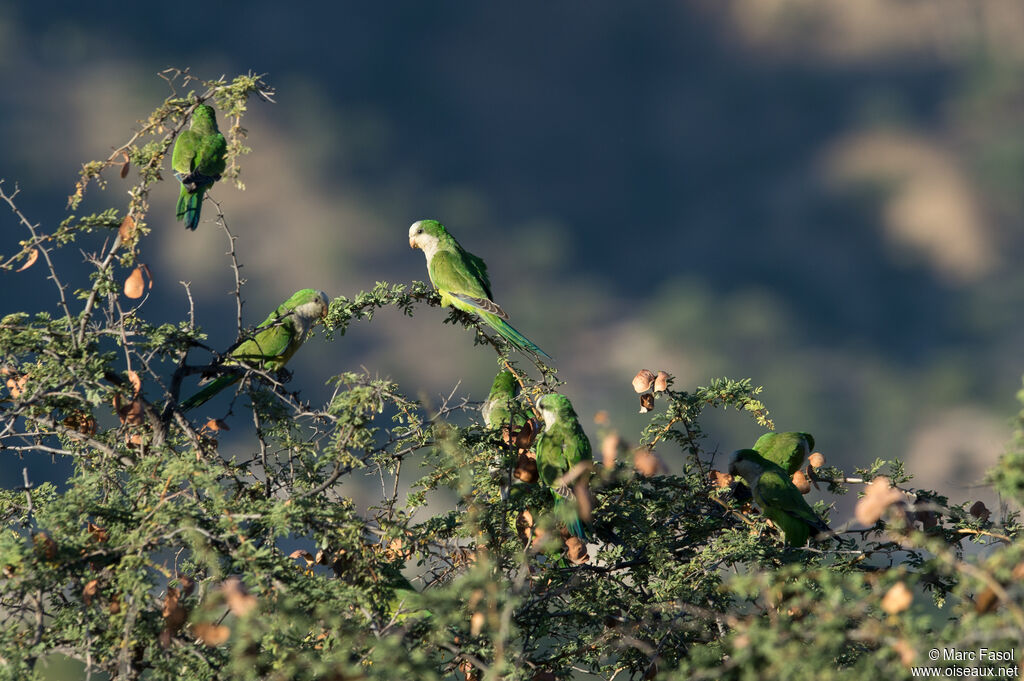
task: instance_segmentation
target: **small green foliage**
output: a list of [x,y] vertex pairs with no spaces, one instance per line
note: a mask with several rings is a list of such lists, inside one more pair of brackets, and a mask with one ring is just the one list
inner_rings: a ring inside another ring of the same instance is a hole
[[[648,395],[650,419],[637,438],[649,461],[668,460],[676,474],[638,465],[619,441],[592,443],[617,457],[592,468],[587,499],[555,509],[550,491],[528,481],[533,421],[508,432],[484,426],[476,405],[459,396],[424,406],[389,379],[350,369],[326,379],[334,391],[321,405],[288,390],[288,372],[251,369],[243,374],[238,395],[221,419],[192,418],[178,408],[183,385],[224,357],[189,320],[153,322],[146,306],[121,294],[125,270],[146,245],[148,198],[175,137],[200,102],[213,100],[229,122],[230,177],[237,179],[249,98],[273,94],[257,75],[202,82],[184,70],[163,74],[175,90],[107,160],[85,164],[68,210],[77,211],[88,184],[120,181],[103,177],[111,166],[138,173],[127,204],[84,216],[70,214],[49,234],[16,213],[29,238],[14,241],[2,267],[47,267],[54,283],[55,313],[20,310],[0,319],[0,454],[9,470],[26,469],[20,484],[0,491],[0,677],[40,679],[59,663],[74,664],[82,677],[126,679],[545,679],[581,676],[609,679],[819,679],[902,678],[933,649],[1013,651],[1024,625],[1024,545],[1019,514],[913,487],[903,462],[880,460],[849,473],[833,465],[804,472],[817,487],[814,508],[838,535],[793,548],[717,466],[703,418],[705,408],[731,409],[765,429],[775,426],[750,379],[713,378],[705,387],[666,386]],[[353,322],[373,323],[375,311],[392,306],[410,317],[419,306],[441,305],[429,284],[377,282],[371,290],[331,301],[324,335],[340,343]],[[537,399],[564,383],[550,365],[522,371],[477,318],[452,310],[444,322],[464,327],[516,377],[518,412],[532,416]],[[990,478],[998,491],[1018,503],[1024,501],[1024,409],[1014,441]],[[93,249],[89,281],[64,281],[48,254]],[[563,540],[564,522],[585,510],[592,541],[582,557]],[[72,472],[57,483],[34,484],[29,475],[61,458]],[[840,518],[830,502],[852,489],[861,521]]]

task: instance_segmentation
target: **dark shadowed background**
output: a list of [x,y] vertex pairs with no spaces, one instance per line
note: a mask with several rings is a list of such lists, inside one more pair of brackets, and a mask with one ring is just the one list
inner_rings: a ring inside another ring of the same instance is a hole
[[[222,182],[213,191],[229,218],[247,279],[246,323],[254,324],[295,289],[308,286],[350,296],[380,281],[426,279],[423,255],[407,248],[407,227],[415,218],[436,217],[490,266],[495,295],[520,329],[552,355],[586,425],[601,408],[629,440],[643,423],[629,382],[638,368],[665,369],[686,389],[722,375],[753,378],[780,428],[812,431],[829,460],[852,468],[877,458],[905,457],[918,482],[962,501],[1003,449],[1022,371],[1024,276],[1018,266],[1024,246],[1024,7],[1011,0],[856,0],[719,0],[700,2],[423,3],[418,1],[285,7],[279,2],[117,6],[113,3],[0,3],[0,178],[21,185],[20,208],[49,229],[59,221],[81,162],[107,156],[170,91],[155,73],[173,65],[207,78],[254,70],[278,88],[277,105],[253,101],[246,124],[253,153],[243,159],[244,192]],[[314,338],[290,366],[305,396],[323,396],[326,376],[363,366],[432,401],[455,388],[482,400],[495,370],[494,358],[432,308],[409,319],[389,312],[330,344]],[[156,190],[143,254],[157,284],[143,311],[153,320],[180,320],[188,310],[181,282],[190,280],[210,343],[227,347],[236,336],[225,238],[207,208],[198,232],[188,233],[172,219],[177,186],[172,179]],[[51,307],[52,289],[39,265],[23,273],[0,273],[1,312]],[[758,430],[734,411],[711,420],[712,445],[726,452],[752,443]],[[90,188],[89,207],[125,206],[124,183],[112,178],[105,193]],[[12,215],[0,212],[4,254],[25,236]],[[76,251],[60,258],[85,285]],[[212,417],[224,411],[225,397],[204,407]]]

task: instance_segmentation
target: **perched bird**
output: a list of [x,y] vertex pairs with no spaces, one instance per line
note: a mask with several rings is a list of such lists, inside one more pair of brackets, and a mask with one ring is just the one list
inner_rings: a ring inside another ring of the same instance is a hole
[[[580,463],[592,461],[592,447],[568,398],[560,394],[546,394],[536,403],[543,417],[544,426],[535,443],[536,459],[540,481],[552,490],[557,508],[571,493],[566,484],[556,488],[556,481]],[[568,526],[572,535],[581,539],[587,539],[579,516],[575,516]],[[581,476],[585,481],[589,476],[589,471],[582,471]]]
[[515,398],[519,387],[512,372],[503,369],[496,375],[488,397],[481,407],[481,412],[485,425],[490,429],[521,425],[525,420],[522,416],[520,407]]
[[409,232],[410,247],[422,249],[425,254],[430,280],[441,296],[442,306],[452,306],[465,312],[475,314],[518,350],[550,358],[547,354],[508,323],[509,315],[493,300],[486,265],[483,260],[463,249],[442,224],[435,220],[419,220],[411,225]]
[[792,474],[799,470],[808,456],[813,452],[815,444],[814,438],[810,434],[801,432],[768,432],[760,437],[752,448],[762,457],[774,463]]
[[202,202],[205,193],[221,176],[225,169],[226,140],[218,130],[214,108],[199,104],[193,112],[189,129],[181,132],[176,139],[172,155],[172,169],[181,184],[176,215],[177,220],[183,221],[187,229],[195,230],[199,222]]
[[751,449],[742,449],[732,453],[729,465],[729,474],[741,476],[749,486],[754,500],[764,515],[774,522],[784,533],[786,543],[795,546],[803,546],[811,535],[833,534],[826,524],[815,513],[792,482],[789,473]]
[[[329,303],[326,293],[312,289],[302,289],[294,294],[270,314],[255,330],[254,335],[238,345],[224,362],[225,366],[258,367],[269,370],[278,370],[284,367],[305,340],[312,327],[326,315]],[[180,404],[183,411],[202,405],[222,390],[240,380],[242,375],[236,373],[223,375],[215,379],[203,389]]]

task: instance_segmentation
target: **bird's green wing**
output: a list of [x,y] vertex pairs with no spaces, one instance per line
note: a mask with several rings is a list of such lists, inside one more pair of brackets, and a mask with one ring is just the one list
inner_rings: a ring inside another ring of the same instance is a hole
[[433,255],[428,265],[428,272],[435,287],[469,306],[505,319],[509,318],[501,308],[490,299],[489,289],[473,271],[477,268],[470,264],[456,251],[440,250]]
[[488,299],[493,299],[486,263],[482,259],[475,255],[466,251],[460,247],[461,254],[468,270],[472,276],[479,281]]
[[793,529],[797,524],[807,528],[807,534],[812,528],[817,533],[830,531],[826,524],[822,521],[804,499],[802,495],[782,470],[767,469],[758,477],[755,499],[769,517],[782,527],[790,543],[800,545],[806,542],[806,535],[801,542],[793,540]]
[[225,169],[226,165],[225,157],[227,150],[226,140],[221,133],[217,132],[206,136],[201,139],[196,152],[194,169],[200,173],[212,179],[218,179]]
[[814,450],[814,438],[810,434],[801,432],[770,432],[761,436],[753,447],[762,457],[781,467],[791,474],[800,469],[808,455]]
[[174,172],[181,174],[189,174],[193,169],[193,163],[201,142],[200,136],[195,132],[191,130],[184,130],[178,136],[175,142],[172,154],[172,168]]
[[296,329],[290,319],[283,319],[275,323],[264,323],[254,337],[242,342],[231,354],[233,362],[254,365],[263,365],[271,369],[277,369],[283,367],[297,349]]

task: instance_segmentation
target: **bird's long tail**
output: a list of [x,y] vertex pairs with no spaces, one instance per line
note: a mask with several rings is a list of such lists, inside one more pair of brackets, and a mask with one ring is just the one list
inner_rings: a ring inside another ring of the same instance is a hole
[[180,403],[180,408],[184,411],[200,406],[209,400],[222,390],[235,383],[240,380],[241,376],[228,374],[217,378],[204,388],[184,401]]
[[516,348],[523,352],[528,352],[549,359],[553,359],[535,344],[504,320],[492,314],[484,313],[482,316],[495,331]]
[[200,218],[201,206],[204,193],[204,189],[198,189],[191,194],[183,183],[180,188],[179,198],[177,204],[177,209],[176,216],[178,220],[183,220],[186,228],[193,231],[197,228]]
[[[585,529],[578,514],[575,510],[571,510],[572,517],[567,523],[567,528],[571,536],[576,537],[586,542],[588,539]],[[554,493],[556,511],[560,516],[559,508],[572,503],[572,500],[563,497],[556,493]]]

